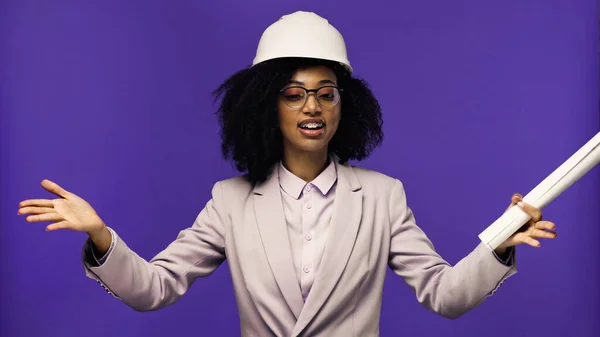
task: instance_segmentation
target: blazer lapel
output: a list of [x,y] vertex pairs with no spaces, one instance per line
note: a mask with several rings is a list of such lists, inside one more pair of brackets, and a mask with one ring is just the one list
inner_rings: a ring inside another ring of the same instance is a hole
[[346,266],[356,239],[362,215],[362,191],[360,183],[352,168],[346,165],[340,165],[336,161],[338,178],[334,203],[334,212],[332,216],[327,242],[321,265],[298,321],[291,336],[297,336],[308,324],[314,317],[329,296]]
[[286,220],[284,215],[278,176],[278,171],[275,167],[268,180],[261,184],[257,184],[254,190],[254,202],[256,218],[260,234],[266,255],[273,274],[284,298],[296,318],[300,316],[304,303],[294,267],[288,233]]

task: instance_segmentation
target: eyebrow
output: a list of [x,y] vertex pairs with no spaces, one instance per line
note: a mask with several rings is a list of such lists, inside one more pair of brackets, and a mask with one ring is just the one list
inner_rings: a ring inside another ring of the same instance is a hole
[[[326,84],[336,85],[336,83],[331,80],[327,79],[325,79],[320,81],[316,84],[319,86]],[[303,85],[306,83],[300,81],[294,80],[290,80],[288,84],[292,84]]]

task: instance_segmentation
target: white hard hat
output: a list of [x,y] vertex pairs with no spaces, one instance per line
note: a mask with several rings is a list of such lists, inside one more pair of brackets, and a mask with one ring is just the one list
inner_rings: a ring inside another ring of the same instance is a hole
[[262,62],[273,59],[287,57],[296,57],[322,59],[338,62],[347,68],[349,72],[353,71],[348,60],[345,42],[341,33],[325,19],[312,12],[307,12],[299,11],[297,12],[283,16],[277,21],[269,26],[263,33],[259,42],[256,55],[253,61],[253,66]]

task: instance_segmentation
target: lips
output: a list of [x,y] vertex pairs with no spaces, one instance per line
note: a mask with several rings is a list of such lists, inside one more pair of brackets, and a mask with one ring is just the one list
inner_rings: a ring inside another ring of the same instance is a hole
[[312,138],[317,137],[323,134],[325,130],[325,124],[324,120],[320,119],[307,119],[298,123],[298,127],[301,134],[307,137]]
[[325,127],[325,123],[323,120],[319,119],[307,119],[302,121],[298,124],[299,129],[300,128],[306,130],[317,130],[321,129]]

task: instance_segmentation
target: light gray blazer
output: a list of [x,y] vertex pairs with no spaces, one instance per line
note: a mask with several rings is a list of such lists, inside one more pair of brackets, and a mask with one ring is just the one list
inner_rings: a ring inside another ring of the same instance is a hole
[[323,261],[308,298],[304,303],[294,269],[276,169],[264,183],[253,186],[242,177],[217,182],[212,191],[212,196],[191,227],[182,231],[174,242],[148,262],[129,249],[125,242],[113,232],[115,245],[105,262],[99,267],[90,262],[90,241],[86,242],[83,251],[86,275],[100,282],[111,294],[136,310],[143,311],[155,310],[172,304],[181,297],[196,278],[208,276],[227,258],[240,316],[241,332],[244,337],[257,336],[378,336],[380,312],[385,275],[388,266],[413,289],[419,302],[428,309],[449,318],[456,318],[478,305],[495,291],[504,280],[516,272],[514,260],[505,265],[485,246],[480,245],[453,267],[438,255],[422,230],[416,225],[412,212],[408,207],[402,183],[381,173],[337,163],[338,179],[329,239],[324,252]]

